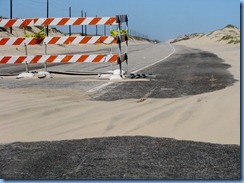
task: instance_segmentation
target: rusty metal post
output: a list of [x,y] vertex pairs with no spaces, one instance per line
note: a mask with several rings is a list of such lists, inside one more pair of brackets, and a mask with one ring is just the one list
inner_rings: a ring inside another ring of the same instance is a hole
[[[85,25],[85,35],[87,35],[87,25]],[[86,11],[85,13],[85,17],[87,17]]]
[[[82,37],[84,34],[84,29],[83,31],[84,27],[85,26],[81,25],[82,32],[81,33]],[[81,12],[81,17],[83,17],[83,9]]]
[[[10,19],[12,19],[12,8],[13,8],[12,4],[12,0],[10,0]],[[12,35],[12,27],[10,27],[10,32]]]
[[[96,24],[96,37],[98,34],[98,28]],[[97,18],[97,15],[96,16]]]
[[[71,36],[71,25],[69,25],[69,36]],[[71,7],[69,7],[69,16],[71,19]]]
[[[49,16],[49,0],[47,0],[47,8],[46,6],[47,10],[47,19]],[[48,36],[48,25],[46,28],[46,36]]]

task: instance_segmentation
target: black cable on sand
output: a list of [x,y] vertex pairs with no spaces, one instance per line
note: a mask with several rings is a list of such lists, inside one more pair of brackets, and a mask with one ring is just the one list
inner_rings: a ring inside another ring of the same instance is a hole
[[226,145],[187,141],[164,138],[158,138],[139,136],[131,137],[130,136],[118,137],[96,138],[78,140],[32,142],[25,143],[17,142],[0,146],[0,177],[4,179],[240,179],[240,146],[236,145]]
[[51,73],[51,74],[55,74],[70,75],[82,75],[80,76],[84,75],[86,76],[93,75],[98,75],[98,73],[90,72],[79,72],[65,71],[47,71]]
[[[98,73],[88,72],[77,72],[61,71],[48,71],[49,73],[54,74],[69,75],[78,75],[82,76],[83,75],[87,76],[92,75],[98,75]],[[0,76],[16,76],[20,74],[21,73],[5,73],[1,74],[0,72]],[[38,73],[37,71],[29,71],[31,72]]]

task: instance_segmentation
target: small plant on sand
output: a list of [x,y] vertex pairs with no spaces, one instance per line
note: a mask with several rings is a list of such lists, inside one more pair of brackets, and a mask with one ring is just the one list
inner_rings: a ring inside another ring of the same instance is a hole
[[237,28],[233,25],[230,24],[225,27],[223,28]]
[[223,37],[217,41],[221,42],[219,41],[228,41],[228,44],[233,44],[231,43],[235,44],[240,43],[240,39],[239,39],[236,37],[234,37],[230,35],[225,35],[227,36],[223,36]]

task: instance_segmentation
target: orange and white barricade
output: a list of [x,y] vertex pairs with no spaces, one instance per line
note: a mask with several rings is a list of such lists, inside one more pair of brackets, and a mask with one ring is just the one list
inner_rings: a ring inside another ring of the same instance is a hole
[[[26,51],[26,55],[14,56],[0,56],[0,64],[27,64],[28,68],[28,64],[43,63],[73,63],[94,62],[98,63],[105,62],[117,62],[120,66],[120,70],[122,70],[121,62],[126,61],[128,66],[128,57],[127,52],[128,42],[128,38],[126,34],[121,34],[120,31],[122,23],[126,22],[126,31],[128,31],[128,20],[127,15],[118,15],[114,17],[81,17],[47,18],[37,18],[15,19],[0,19],[0,27],[15,27],[38,26],[50,26],[79,25],[111,25],[109,26],[117,25],[118,29],[118,35],[114,36],[52,36],[46,37],[46,36],[42,39],[38,39],[34,37],[16,37],[0,38],[0,46],[13,45],[20,45],[25,46]],[[108,44],[118,44],[119,48],[119,53],[100,54],[94,55],[83,54],[57,55],[46,55],[46,46],[53,44],[101,44],[99,43]],[[27,45],[37,45],[37,44],[45,46],[45,54],[41,55],[27,55]],[[121,43],[126,41],[126,48],[124,53],[121,52]]]

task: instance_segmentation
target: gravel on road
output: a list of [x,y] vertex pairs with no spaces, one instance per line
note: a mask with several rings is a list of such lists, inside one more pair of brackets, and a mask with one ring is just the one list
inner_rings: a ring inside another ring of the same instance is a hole
[[4,179],[215,179],[219,180],[226,179],[240,179],[240,146],[236,145],[224,145],[190,141],[178,140],[167,138],[158,138],[142,136],[125,136],[123,137],[110,137],[86,139],[79,140],[31,142],[26,143],[18,142],[4,145],[0,145],[0,177]]

